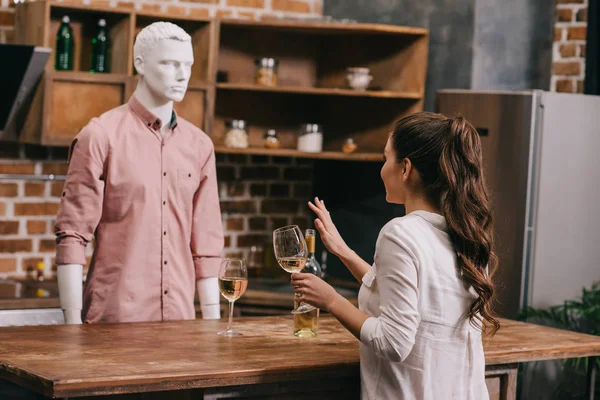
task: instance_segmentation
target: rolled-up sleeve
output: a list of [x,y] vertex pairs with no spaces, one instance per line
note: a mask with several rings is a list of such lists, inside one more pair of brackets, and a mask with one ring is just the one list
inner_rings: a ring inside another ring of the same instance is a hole
[[104,192],[104,162],[107,151],[106,139],[99,124],[92,120],[73,140],[69,153],[69,164],[67,176],[54,229],[56,237],[56,264],[86,264],[85,247],[92,239],[101,217]]
[[202,167],[201,180],[199,187],[194,196],[193,203],[193,216],[191,242],[191,249],[195,268],[196,280],[204,278],[217,276],[221,260],[221,255],[224,245],[224,240],[217,186],[215,153],[211,143],[210,152],[205,163]]
[[418,286],[418,267],[415,257],[406,241],[407,233],[398,227],[394,227],[380,236],[375,256],[376,278],[380,296],[380,317],[370,317],[363,324],[360,334],[360,339],[363,344],[369,347],[380,357],[397,362],[402,361],[410,354],[415,341],[415,337],[420,321],[418,310],[419,291]]

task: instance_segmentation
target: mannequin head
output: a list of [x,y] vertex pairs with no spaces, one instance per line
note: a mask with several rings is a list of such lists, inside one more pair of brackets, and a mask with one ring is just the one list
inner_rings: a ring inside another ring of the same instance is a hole
[[182,29],[174,24],[166,22],[156,22],[142,29],[136,38],[134,46],[134,65],[140,78],[140,82],[155,99],[178,102],[183,100],[191,74],[191,69],[194,59],[191,37]]

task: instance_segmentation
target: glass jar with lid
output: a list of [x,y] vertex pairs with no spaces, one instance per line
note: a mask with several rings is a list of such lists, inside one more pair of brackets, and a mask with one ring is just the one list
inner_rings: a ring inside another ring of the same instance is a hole
[[243,120],[237,119],[226,122],[226,131],[224,139],[224,143],[226,147],[231,148],[248,148],[248,134],[246,130],[246,122]]
[[298,151],[311,152],[321,152],[323,143],[323,133],[322,126],[318,124],[303,124],[300,129],[297,147]]
[[263,139],[263,143],[265,148],[275,149],[280,147],[280,141],[277,135],[277,133],[275,129],[268,129],[265,133]]
[[273,58],[260,58],[255,60],[255,82],[257,85],[272,86],[277,86],[278,61]]

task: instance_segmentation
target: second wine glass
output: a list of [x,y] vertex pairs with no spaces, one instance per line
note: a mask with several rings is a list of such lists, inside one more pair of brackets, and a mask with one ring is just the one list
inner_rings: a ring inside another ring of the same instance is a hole
[[[300,229],[297,225],[291,225],[276,229],[273,233],[273,243],[275,256],[279,264],[286,272],[293,273],[302,271],[307,261],[308,253],[307,245]],[[305,303],[300,303],[292,312],[292,314],[304,313],[315,309],[315,307]],[[299,293],[294,293],[294,297],[299,297]]]
[[225,331],[218,332],[219,335],[228,337],[235,336],[241,336],[241,333],[234,331],[232,327],[234,302],[244,294],[248,284],[248,274],[245,261],[241,259],[226,258],[221,263],[218,277],[220,292],[229,302],[229,318],[227,328]]

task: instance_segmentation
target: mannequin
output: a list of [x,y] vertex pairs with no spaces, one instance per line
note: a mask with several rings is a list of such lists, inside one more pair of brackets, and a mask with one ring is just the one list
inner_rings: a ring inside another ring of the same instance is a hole
[[[173,102],[179,102],[183,100],[190,77],[193,61],[193,50],[190,36],[174,24],[160,22],[148,26],[138,34],[134,47],[134,63],[139,79],[134,95],[138,102],[146,109],[162,121],[170,121],[174,115]],[[83,304],[82,295],[82,264],[59,264],[57,268],[59,297],[66,324],[82,324],[81,314]],[[220,319],[220,296],[217,277],[212,276],[196,279],[196,286],[203,319]],[[169,124],[163,123],[159,130],[163,141],[171,128]]]

